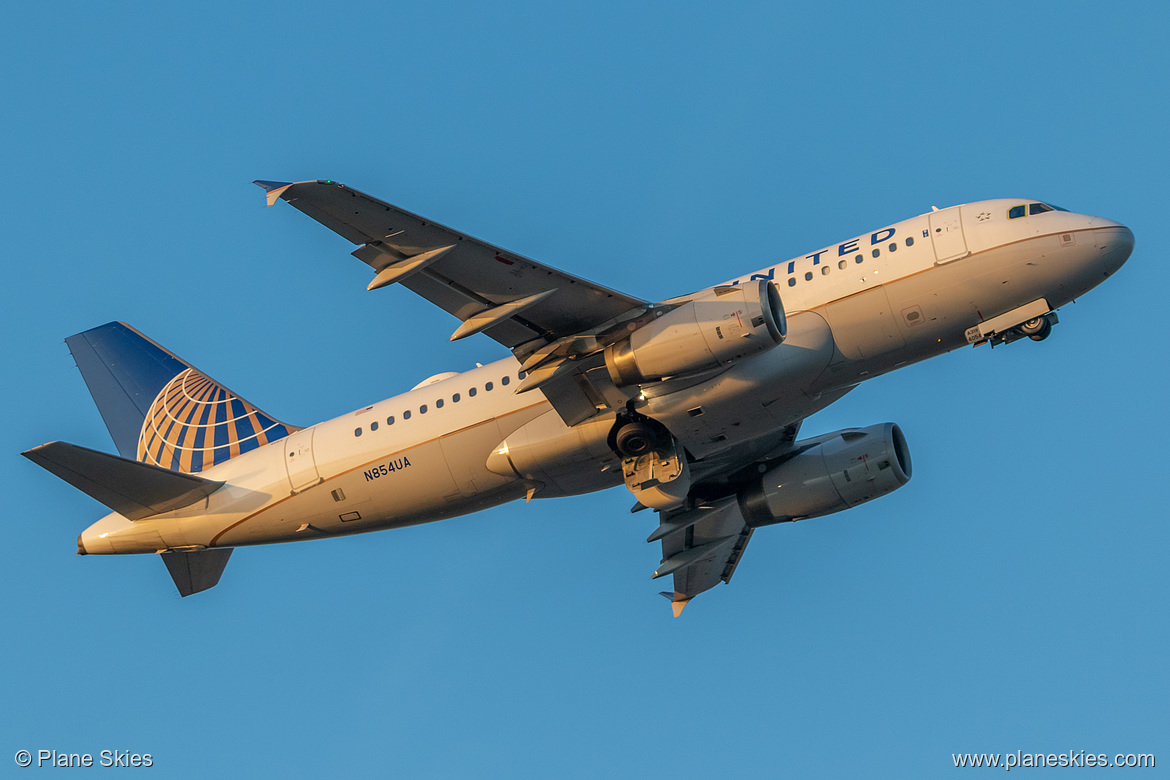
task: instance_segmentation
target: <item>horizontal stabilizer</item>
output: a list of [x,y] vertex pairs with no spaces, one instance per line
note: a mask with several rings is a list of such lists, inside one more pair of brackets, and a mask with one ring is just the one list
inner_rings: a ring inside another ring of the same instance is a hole
[[228,547],[187,552],[166,552],[161,556],[182,598],[213,587],[219,582],[233,549]]
[[63,442],[51,442],[21,454],[113,510],[131,520],[137,520],[187,506],[208,496],[224,483],[174,471]]

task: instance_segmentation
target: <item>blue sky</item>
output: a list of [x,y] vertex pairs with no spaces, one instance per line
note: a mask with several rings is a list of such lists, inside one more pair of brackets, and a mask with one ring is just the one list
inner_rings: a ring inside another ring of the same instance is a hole
[[[952,752],[1152,752],[1170,766],[1170,623],[1165,464],[1164,236],[1169,12],[1153,3],[960,5],[604,3],[278,3],[29,4],[6,11],[0,42],[6,283],[0,287],[4,366],[1,478],[8,497],[2,612],[0,767],[19,749],[151,752],[157,776],[717,776],[936,777],[952,771]],[[279,418],[307,425],[407,389],[423,377],[504,356],[486,336],[447,344],[455,320],[401,289],[365,293],[368,272],[344,241],[289,207],[266,209],[255,179],[332,178],[500,245],[649,300],[677,295],[921,212],[987,197],[1034,197],[1125,222],[1137,235],[1136,254],[1118,276],[1064,311],[1049,341],[960,351],[873,381],[805,424],[807,435],[889,420],[902,425],[914,456],[914,479],[901,491],[844,514],[760,531],[731,584],[704,594],[676,621],[650,578],[659,551],[643,542],[654,518],[629,514],[625,492],[511,505],[462,519],[352,538],[238,551],[217,589],[181,601],[157,559],[76,557],[73,538],[104,510],[16,453],[54,438],[114,449],[63,342],[64,336],[122,318]]]

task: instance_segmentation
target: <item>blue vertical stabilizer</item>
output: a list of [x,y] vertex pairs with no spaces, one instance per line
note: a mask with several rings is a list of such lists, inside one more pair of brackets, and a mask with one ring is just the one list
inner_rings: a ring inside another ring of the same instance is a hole
[[178,471],[197,472],[235,456],[284,437],[298,429],[275,420],[123,322],[112,322],[65,339],[121,456]]
[[112,322],[66,338],[67,344],[120,454],[127,458],[136,458],[139,437],[146,414],[160,391],[169,381],[190,366],[123,322]]

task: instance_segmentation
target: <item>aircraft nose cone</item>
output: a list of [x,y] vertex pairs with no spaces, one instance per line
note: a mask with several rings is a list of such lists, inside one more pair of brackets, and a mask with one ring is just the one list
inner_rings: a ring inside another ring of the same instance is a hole
[[1119,269],[1128,259],[1131,255],[1135,245],[1134,233],[1126,226],[1114,223],[1114,225],[1100,229],[1098,239],[1102,254],[1101,260],[1107,269],[1107,273],[1111,273]]

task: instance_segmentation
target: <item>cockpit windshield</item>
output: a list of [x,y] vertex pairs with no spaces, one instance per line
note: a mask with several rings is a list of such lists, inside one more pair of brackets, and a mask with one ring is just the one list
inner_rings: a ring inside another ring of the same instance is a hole
[[1035,215],[1051,211],[1060,211],[1067,212],[1068,210],[1060,207],[1038,202],[1028,203],[1011,207],[1008,211],[1008,219],[1015,219],[1031,215]]

